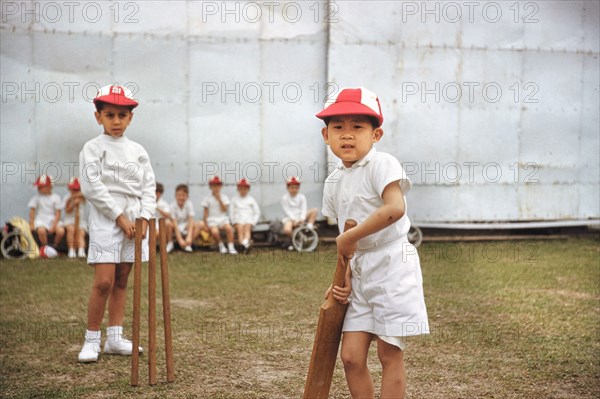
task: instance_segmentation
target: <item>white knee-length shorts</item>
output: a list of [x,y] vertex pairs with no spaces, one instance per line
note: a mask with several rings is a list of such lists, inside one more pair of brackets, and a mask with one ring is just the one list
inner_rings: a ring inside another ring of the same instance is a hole
[[389,343],[402,347],[400,337],[428,334],[429,330],[428,320],[424,298],[421,269],[417,251],[414,246],[403,239],[365,252],[357,251],[350,263],[352,274],[352,292],[349,298],[349,304],[343,327],[344,332],[360,331],[374,334]]
[[[87,262],[91,265],[101,263],[130,263],[134,261],[134,238],[128,239],[122,230],[116,223],[97,210],[96,206],[91,206],[88,223],[89,233],[89,246]],[[138,198],[112,194],[128,219],[133,222],[140,215],[141,205]],[[147,236],[142,243],[142,261],[148,261],[148,245]]]

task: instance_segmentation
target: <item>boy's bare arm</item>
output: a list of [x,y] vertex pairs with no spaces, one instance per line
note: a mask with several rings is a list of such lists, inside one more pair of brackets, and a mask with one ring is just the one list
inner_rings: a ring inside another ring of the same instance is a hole
[[385,204],[379,208],[365,220],[354,228],[338,236],[337,240],[338,252],[347,257],[351,257],[356,249],[357,241],[367,236],[377,232],[389,226],[399,220],[405,214],[405,207],[403,194],[397,180],[388,184],[383,191],[382,198]]
[[60,210],[56,210],[55,213],[55,217],[53,222],[50,228],[50,233],[54,233],[56,230],[57,229],[60,218],[61,212]]
[[203,216],[203,220],[207,225],[207,220],[209,213],[209,211],[207,207],[204,207]]
[[36,228],[34,227],[35,215],[36,211],[35,208],[30,208],[29,216],[29,220],[30,230],[34,231],[33,230]]

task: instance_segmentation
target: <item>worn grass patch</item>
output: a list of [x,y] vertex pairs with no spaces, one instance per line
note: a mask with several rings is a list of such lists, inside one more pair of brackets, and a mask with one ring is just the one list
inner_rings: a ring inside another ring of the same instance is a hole
[[[170,265],[176,383],[147,387],[146,356],[142,356],[140,388],[129,387],[130,358],[104,355],[97,364],[81,365],[76,360],[85,328],[87,302],[93,270],[78,260],[1,261],[0,270],[0,396],[8,398],[138,397],[157,398],[301,398],[321,298],[331,279],[335,262],[334,247],[322,247],[314,254],[290,253],[276,249],[259,250],[250,255],[233,257],[214,253],[174,254],[169,257]],[[600,393],[600,301],[600,248],[598,239],[572,239],[565,241],[534,241],[451,244],[425,243],[420,249],[432,335],[410,339],[406,357],[410,398],[596,398]],[[349,398],[340,362],[338,361],[330,397]],[[159,329],[159,381],[165,381],[162,336]],[[377,387],[382,372],[373,350],[370,363]],[[132,320],[129,300],[126,324]]]

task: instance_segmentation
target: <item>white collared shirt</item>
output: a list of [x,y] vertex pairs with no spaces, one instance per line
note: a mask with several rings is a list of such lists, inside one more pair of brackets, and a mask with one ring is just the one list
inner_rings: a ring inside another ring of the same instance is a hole
[[[325,216],[337,219],[339,231],[343,231],[345,221],[351,218],[360,224],[384,204],[382,194],[386,186],[397,180],[404,195],[410,190],[411,183],[398,160],[390,154],[378,152],[373,147],[368,154],[348,169],[341,162],[325,180],[322,212]],[[407,234],[410,227],[410,222],[406,214],[401,219],[387,227],[358,241],[358,250],[365,250],[384,245],[401,238]]]

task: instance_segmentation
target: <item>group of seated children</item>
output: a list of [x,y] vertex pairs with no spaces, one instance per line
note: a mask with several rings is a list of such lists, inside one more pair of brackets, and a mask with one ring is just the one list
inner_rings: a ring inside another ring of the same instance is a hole
[[[260,217],[260,209],[255,199],[249,194],[250,185],[246,179],[241,179],[237,184],[237,195],[231,199],[221,192],[223,184],[219,176],[214,176],[209,182],[210,193],[200,202],[203,209],[202,219],[197,220],[193,204],[189,197],[189,187],[185,184],[179,184],[175,190],[175,200],[170,204],[163,198],[164,186],[160,183],[156,184],[157,207],[155,216],[158,230],[158,220],[164,218],[167,238],[167,252],[174,250],[174,239],[183,251],[192,252],[192,243],[204,233],[205,238],[212,236],[222,254],[228,253],[234,255],[238,253],[234,244],[234,234],[237,233],[238,243],[246,253],[252,245],[251,234]],[[80,190],[78,178],[72,178],[68,185],[69,192],[62,201],[58,195],[52,193],[52,184],[50,176],[42,175],[34,182],[39,192],[29,201],[30,215],[30,227],[37,235],[40,245],[48,245],[49,237],[54,236],[54,248],[58,247],[66,233],[69,258],[86,257],[85,248],[85,237],[87,230],[88,205]],[[286,181],[287,191],[280,201],[284,213],[283,224],[283,233],[290,239],[294,228],[306,223],[308,227],[313,227],[317,216],[317,208],[308,209],[306,198],[303,194],[299,193],[300,181],[296,176]],[[220,237],[224,233],[227,244]],[[64,216],[61,222],[61,214],[64,210]],[[76,222],[76,213],[80,214]]]
[[[57,194],[52,193],[52,182],[50,177],[46,175],[40,175],[34,184],[38,191],[30,200],[28,204],[29,210],[29,222],[31,231],[36,233],[40,246],[48,245],[49,239],[53,234],[53,246],[57,249],[66,233],[69,258],[86,257],[85,244],[85,237],[87,229],[87,202],[81,193],[79,181],[76,177],[71,179],[68,185],[69,192],[62,201]],[[61,215],[64,209],[64,217],[61,222]],[[80,215],[77,219],[76,214]]]
[[[223,183],[219,176],[214,176],[209,182],[210,193],[202,200],[201,205],[203,212],[201,220],[196,220],[194,207],[189,197],[189,187],[182,183],[175,188],[175,201],[169,206],[162,198],[164,190],[163,184],[157,183],[157,209],[156,218],[166,218],[167,237],[174,237],[180,247],[187,252],[193,252],[192,243],[203,233],[207,236],[212,236],[222,254],[228,253],[234,255],[238,253],[234,244],[234,234],[237,233],[238,242],[244,252],[248,251],[252,244],[251,236],[252,230],[260,218],[260,209],[255,199],[249,194],[250,185],[246,179],[241,179],[237,184],[237,195],[230,200],[228,196],[221,193]],[[283,221],[283,233],[291,239],[293,229],[305,223],[312,228],[317,218],[317,208],[308,209],[306,197],[299,192],[300,186],[300,180],[296,177],[291,177],[286,183],[288,192],[281,198],[281,205],[285,215]],[[174,248],[174,244],[171,240],[167,245],[168,253]],[[223,242],[221,233],[224,233],[227,244]]]

